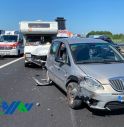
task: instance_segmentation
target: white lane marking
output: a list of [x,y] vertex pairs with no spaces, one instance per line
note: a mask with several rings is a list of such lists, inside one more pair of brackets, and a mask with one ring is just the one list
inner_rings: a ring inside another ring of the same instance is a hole
[[25,57],[20,57],[22,58],[19,58],[15,60],[12,61],[0,66],[0,70],[1,69],[14,63],[24,58]]

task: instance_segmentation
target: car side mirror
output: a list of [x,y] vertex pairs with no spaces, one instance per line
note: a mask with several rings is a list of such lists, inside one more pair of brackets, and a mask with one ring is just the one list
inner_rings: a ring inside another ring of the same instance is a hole
[[56,57],[55,60],[55,61],[60,63],[63,64],[66,62],[60,57]]

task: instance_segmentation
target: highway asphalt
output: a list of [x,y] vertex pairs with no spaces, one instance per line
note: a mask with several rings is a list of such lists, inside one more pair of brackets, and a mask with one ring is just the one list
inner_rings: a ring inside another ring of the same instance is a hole
[[[37,86],[35,82],[32,77],[35,77],[40,76],[41,78],[45,78],[45,71],[40,68],[36,66],[34,66],[27,68],[24,67],[24,61],[25,60],[21,59],[20,60],[16,62],[4,67],[0,69],[0,98],[5,101],[10,105],[13,101],[17,101],[19,100],[24,103],[33,103],[33,107],[27,112],[20,112],[19,110],[15,110],[15,111],[12,115],[4,114],[0,115],[0,127],[124,127],[124,110],[120,110],[111,112],[106,112],[98,111],[94,113],[85,105],[80,109],[76,110],[70,109],[67,104],[65,94],[58,88],[54,85],[50,86]],[[0,59],[0,66],[5,64],[19,58],[6,58],[4,59]],[[2,108],[0,107],[0,111],[2,111]]]

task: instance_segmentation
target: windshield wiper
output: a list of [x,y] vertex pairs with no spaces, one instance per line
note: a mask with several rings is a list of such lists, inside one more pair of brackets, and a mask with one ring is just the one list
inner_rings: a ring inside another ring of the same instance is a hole
[[124,60],[117,60],[119,61],[113,60],[106,60],[106,59],[101,62],[108,64],[109,63],[114,63],[112,62],[118,63],[116,62],[123,63],[124,61]]
[[[80,64],[86,64],[99,63],[106,63],[106,61],[80,61],[75,63]],[[108,63],[108,62],[107,61],[107,63]]]
[[99,63],[109,64],[113,62],[117,62],[124,63],[124,60],[117,60],[119,61],[112,60],[108,60],[104,59],[106,60],[96,61],[79,61],[75,63],[80,64],[86,64]]

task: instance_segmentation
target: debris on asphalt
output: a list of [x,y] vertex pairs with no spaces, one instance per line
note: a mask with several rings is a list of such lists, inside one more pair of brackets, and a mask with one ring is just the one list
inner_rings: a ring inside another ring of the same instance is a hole
[[32,77],[36,84],[36,86],[47,86],[51,85],[49,82],[48,83],[46,79],[39,79],[35,77]]
[[51,114],[51,118],[52,117],[55,115]]
[[46,109],[49,111],[52,109],[48,108]]
[[41,76],[38,74],[36,74],[36,77]]
[[32,89],[32,91],[36,90],[36,87]]
[[38,106],[39,108],[40,105],[39,101],[38,103],[37,101],[36,106]]

